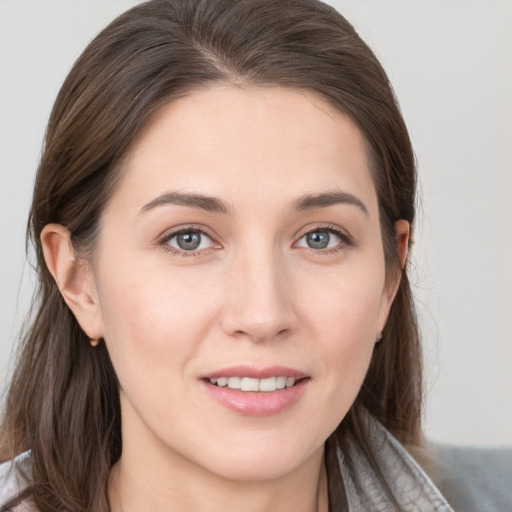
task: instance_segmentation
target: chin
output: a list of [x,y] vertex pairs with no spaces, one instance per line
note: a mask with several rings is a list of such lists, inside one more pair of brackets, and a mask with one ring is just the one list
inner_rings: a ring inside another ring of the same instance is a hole
[[287,446],[282,441],[278,447],[273,443],[263,443],[255,441],[249,450],[247,444],[236,449],[236,447],[230,447],[220,456],[214,454],[210,460],[198,462],[209,471],[224,479],[241,482],[251,482],[277,480],[284,477],[298,468],[309,459],[323,458],[324,443],[317,448],[306,452],[303,444],[294,446]]
[[291,473],[299,467],[300,464],[298,460],[291,463],[283,461],[276,465],[274,460],[254,461],[250,459],[245,460],[227,461],[222,464],[216,464],[214,467],[206,468],[219,477],[226,480],[238,482],[260,482],[278,480]]

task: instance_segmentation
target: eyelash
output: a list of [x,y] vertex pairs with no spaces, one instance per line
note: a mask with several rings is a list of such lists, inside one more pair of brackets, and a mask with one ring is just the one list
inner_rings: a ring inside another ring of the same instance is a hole
[[184,258],[193,257],[198,255],[202,252],[209,249],[194,250],[192,251],[179,250],[169,245],[169,241],[173,238],[183,233],[190,232],[198,233],[209,238],[213,243],[219,245],[215,242],[214,237],[209,234],[202,228],[191,225],[173,230],[173,231],[165,233],[158,241],[158,245],[162,247],[165,251],[173,255],[178,256]]
[[355,246],[355,241],[347,232],[343,231],[338,227],[333,225],[318,225],[307,231],[300,236],[298,242],[309,234],[316,232],[327,232],[335,235],[341,240],[340,244],[328,249],[317,249],[304,247],[306,250],[316,255],[329,256],[341,250]]
[[[158,243],[165,251],[179,257],[186,258],[197,256],[202,252],[209,249],[204,249],[191,251],[179,250],[169,245],[169,241],[182,233],[191,232],[198,233],[207,237],[215,244],[214,238],[203,229],[195,226],[191,225],[168,232],[159,238]],[[340,238],[341,242],[336,246],[329,249],[325,249],[303,248],[315,254],[328,255],[335,253],[347,247],[351,247],[355,246],[355,242],[351,236],[337,227],[332,225],[320,225],[312,228],[301,235],[296,243],[301,240],[309,234],[316,232],[328,232]]]

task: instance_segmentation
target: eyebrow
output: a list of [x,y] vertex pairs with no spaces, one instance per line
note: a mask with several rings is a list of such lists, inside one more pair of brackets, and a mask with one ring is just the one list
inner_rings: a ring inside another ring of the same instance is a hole
[[223,201],[217,198],[194,193],[168,192],[159,196],[143,206],[139,213],[139,214],[144,213],[160,206],[172,205],[185,206],[204,210],[208,212],[217,213],[222,213],[226,214],[233,210],[233,208]]
[[[161,206],[172,205],[185,206],[193,208],[201,209],[208,212],[228,214],[234,211],[233,207],[220,199],[213,197],[195,193],[167,192],[152,200],[141,208],[138,214],[141,214]],[[347,204],[355,206],[368,216],[368,210],[362,201],[350,193],[339,191],[309,195],[305,195],[298,198],[292,205],[291,211],[304,211],[328,207],[337,204]]]
[[336,191],[334,192],[329,192],[312,195],[305,195],[298,198],[292,206],[292,211],[303,211],[328,207],[337,204],[347,204],[355,206],[358,208],[367,216],[369,215],[366,207],[360,199],[349,193],[341,191]]

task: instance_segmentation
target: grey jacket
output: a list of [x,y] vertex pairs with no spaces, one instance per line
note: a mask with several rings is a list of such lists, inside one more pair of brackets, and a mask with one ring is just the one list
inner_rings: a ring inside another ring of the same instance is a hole
[[[377,422],[371,421],[370,440],[372,451],[393,494],[397,500],[402,512],[512,512],[512,447],[497,451],[444,447],[435,444],[430,447],[437,460],[438,471],[434,475],[437,486],[399,442]],[[339,454],[340,466],[344,484],[347,504],[342,509],[330,512],[384,512],[396,510],[364,455],[353,444],[345,454]],[[30,474],[30,452],[25,452],[12,461],[0,465],[0,507],[27,485],[21,474]],[[13,512],[38,512],[30,503],[15,508]]]

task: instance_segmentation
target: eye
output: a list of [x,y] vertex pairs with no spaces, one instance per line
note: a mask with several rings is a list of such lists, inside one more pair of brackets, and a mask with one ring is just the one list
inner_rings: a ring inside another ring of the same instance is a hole
[[211,248],[214,244],[211,238],[202,231],[194,229],[186,229],[178,232],[167,238],[165,242],[167,245],[179,251],[191,252]]
[[305,247],[316,250],[331,249],[337,247],[343,242],[343,238],[341,234],[332,229],[315,229],[314,231],[310,231],[300,238],[297,244],[300,247]]

